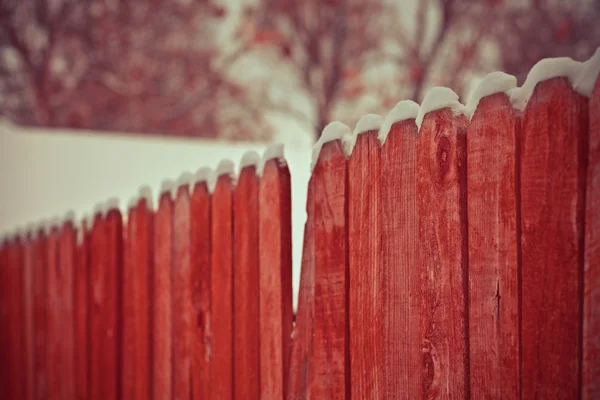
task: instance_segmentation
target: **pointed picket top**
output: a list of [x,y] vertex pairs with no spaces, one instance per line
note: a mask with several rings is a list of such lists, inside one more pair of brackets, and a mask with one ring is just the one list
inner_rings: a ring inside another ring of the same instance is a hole
[[458,101],[459,96],[451,89],[446,87],[433,87],[427,92],[419,110],[416,120],[417,127],[420,129],[424,117],[427,113],[445,108],[450,108],[454,115],[462,114],[464,111],[464,105]]
[[339,121],[333,121],[324,128],[322,133],[320,137],[314,145],[312,151],[311,171],[313,170],[317,162],[321,149],[325,143],[331,142],[337,140],[341,140],[347,135],[353,135],[349,127],[343,123]]
[[509,93],[517,87],[517,79],[512,75],[507,74],[503,72],[492,72],[485,76],[484,78],[476,88],[469,100],[464,108],[464,113],[470,121],[477,108],[481,99],[488,96],[498,93]]
[[379,131],[378,138],[382,146],[385,142],[393,125],[398,122],[411,119],[416,119],[419,113],[420,108],[419,104],[411,100],[402,100],[396,104],[394,108],[387,115]]

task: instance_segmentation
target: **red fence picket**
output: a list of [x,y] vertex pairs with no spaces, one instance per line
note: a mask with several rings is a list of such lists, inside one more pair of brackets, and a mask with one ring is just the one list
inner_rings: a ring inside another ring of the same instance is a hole
[[[96,213],[91,227],[67,222],[29,232],[0,243],[0,395],[2,399],[150,399],[463,398],[597,398],[600,394],[599,320],[600,289],[598,223],[600,176],[600,79],[591,90],[589,79],[553,77],[513,92],[490,93],[484,85],[478,105],[463,110],[457,102],[445,107],[443,90],[428,100],[419,129],[411,109],[398,108],[386,123],[390,133],[369,130],[349,138],[332,129],[318,145],[309,187],[298,307],[294,322],[292,307],[291,178],[284,160],[272,159],[250,166],[247,157],[237,183],[224,163],[213,182],[199,174],[200,181],[161,193],[156,211],[146,199],[136,199],[124,222],[118,209]],[[519,96],[533,89],[526,103]]]
[[589,143],[588,170],[586,188],[586,206],[585,225],[584,284],[583,346],[582,398],[586,400],[600,398],[600,344],[597,340],[600,336],[600,287],[600,79],[597,79],[589,105]]
[[233,183],[231,179],[227,174],[219,175],[211,200],[212,225],[211,256],[211,313],[213,317],[211,321],[212,335],[211,376],[210,385],[212,398],[225,400],[233,398],[233,295],[232,291],[233,281],[233,250],[232,235],[233,231],[232,198]]
[[284,399],[287,392],[289,364],[290,360],[293,311],[292,306],[292,286],[291,209],[291,199],[290,176],[287,166],[280,166],[278,160],[269,160],[264,167],[259,186],[259,263],[260,267],[259,282],[260,375],[260,398],[269,399]]
[[517,170],[518,166],[520,121],[504,92],[482,99],[469,125],[467,153],[468,175],[467,182],[468,196],[469,294],[470,388],[472,398],[519,398],[520,391],[519,332],[519,266],[517,240],[520,224],[518,212],[519,191]]

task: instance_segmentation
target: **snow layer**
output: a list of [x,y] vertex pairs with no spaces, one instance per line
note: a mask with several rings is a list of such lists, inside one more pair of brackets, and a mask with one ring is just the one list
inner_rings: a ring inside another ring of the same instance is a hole
[[260,157],[258,153],[256,151],[250,150],[243,154],[242,158],[241,159],[239,167],[240,171],[246,167],[254,166],[257,169],[260,162]]
[[356,125],[355,129],[352,134],[345,135],[342,139],[342,146],[345,154],[348,158],[351,155],[357,139],[358,135],[365,133],[369,131],[378,131],[381,127],[383,120],[381,116],[376,114],[367,114],[360,118]]
[[151,188],[148,186],[142,186],[139,190],[137,195],[131,198],[128,204],[128,210],[136,207],[138,203],[141,199],[145,200],[146,206],[150,209],[154,209],[153,197]]
[[583,63],[579,74],[573,85],[575,91],[587,97],[591,97],[596,81],[600,72],[600,46],[591,58]]
[[120,202],[118,198],[114,197],[110,198],[104,202],[99,203],[94,207],[94,211],[93,214],[95,215],[99,215],[104,216],[110,211],[114,209],[115,209],[119,210],[119,206]]
[[286,165],[284,154],[284,145],[281,143],[277,143],[270,146],[265,150],[258,166],[257,172],[260,177],[263,172],[265,166],[268,161],[273,160],[277,160],[280,166]]
[[317,162],[322,146],[326,143],[341,139],[346,135],[352,135],[350,128],[346,125],[339,121],[333,121],[324,128],[322,133],[320,137],[313,147],[312,152],[311,171],[313,170]]
[[379,131],[378,138],[382,145],[384,144],[393,125],[398,122],[410,119],[416,119],[420,110],[420,106],[415,102],[411,100],[404,100],[397,103],[393,109],[387,115]]
[[540,60],[530,71],[527,76],[526,80],[522,87],[516,88],[510,91],[511,101],[514,107],[522,111],[525,109],[526,105],[536,86],[540,82],[557,77],[567,77],[572,84],[576,81],[581,71],[583,64],[567,57],[549,58]]
[[215,172],[215,176],[218,178],[222,175],[227,175],[233,179],[234,177],[235,179],[235,167],[234,163],[230,160],[227,159],[223,159],[218,165]]
[[517,80],[514,76],[501,72],[492,72],[485,76],[481,83],[476,88],[464,109],[465,115],[470,119],[471,119],[476,110],[481,99],[488,96],[498,93],[508,93],[517,86]]
[[166,179],[161,182],[160,187],[160,196],[167,193],[172,195],[174,189],[176,185],[175,181],[171,179]]
[[214,173],[212,169],[207,167],[203,167],[203,168],[198,169],[194,175],[194,183],[196,184],[205,182],[210,189],[211,186],[211,181],[214,180]]
[[464,112],[464,107],[458,100],[459,96],[451,89],[446,87],[434,87],[427,92],[419,110],[416,120],[416,123],[419,129],[420,129],[424,116],[428,113],[434,111],[445,108],[450,108],[455,115]]

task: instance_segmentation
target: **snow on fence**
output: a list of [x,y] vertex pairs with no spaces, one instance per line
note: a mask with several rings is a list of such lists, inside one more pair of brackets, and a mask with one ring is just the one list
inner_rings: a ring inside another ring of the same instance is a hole
[[278,160],[279,152],[267,152],[265,168],[257,167],[257,155],[245,155],[236,183],[229,163],[222,164],[211,186],[203,175],[191,187],[184,181],[163,192],[155,210],[144,197],[130,207],[126,219],[113,207],[95,214],[94,220],[77,227],[70,221],[4,241],[0,253],[0,329],[2,397],[10,399],[57,398],[215,399],[382,398],[598,398],[600,394],[600,109],[600,52],[583,65],[566,59],[544,60],[534,67],[522,88],[515,88],[515,78],[501,73],[489,74],[466,107],[449,88],[431,89],[421,106],[401,101],[385,120],[373,115],[362,118],[353,134],[342,123],[330,123],[315,147],[308,198],[298,310],[292,330],[290,180],[286,166]]

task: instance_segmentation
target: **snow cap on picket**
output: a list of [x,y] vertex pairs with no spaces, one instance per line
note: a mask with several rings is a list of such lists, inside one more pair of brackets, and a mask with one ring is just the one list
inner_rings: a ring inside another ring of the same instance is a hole
[[402,100],[396,104],[394,108],[387,115],[379,131],[378,138],[382,145],[384,144],[392,127],[395,123],[410,119],[416,119],[418,115],[420,108],[419,104],[411,100]]
[[460,114],[464,112],[464,107],[458,100],[459,96],[451,89],[446,87],[434,87],[427,92],[419,110],[416,120],[416,124],[420,130],[420,128],[425,115],[430,112],[445,108],[450,108],[452,112],[456,115]]
[[333,121],[324,128],[322,133],[320,137],[317,141],[313,146],[312,153],[311,170],[313,170],[317,162],[322,146],[326,143],[334,141],[339,139],[340,140],[346,135],[352,135],[350,128],[346,125],[339,121]]
[[492,72],[485,76],[473,93],[470,98],[464,109],[464,112],[467,118],[471,119],[476,110],[481,99],[488,96],[498,93],[507,93],[507,94],[517,86],[517,80],[514,76],[501,72]]

